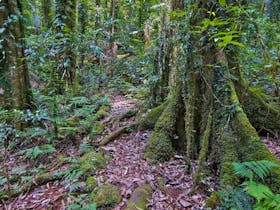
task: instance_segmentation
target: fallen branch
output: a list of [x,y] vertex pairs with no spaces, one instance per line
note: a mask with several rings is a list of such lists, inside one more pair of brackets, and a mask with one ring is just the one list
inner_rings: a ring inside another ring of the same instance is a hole
[[29,191],[34,189],[38,186],[40,186],[52,181],[54,181],[62,179],[63,175],[61,174],[57,174],[54,172],[52,173],[47,173],[40,175],[39,175],[32,180],[25,184],[18,190],[12,192],[11,197],[14,197],[20,194],[23,194]]
[[103,138],[99,143],[100,146],[103,146],[114,140],[118,137],[124,133],[129,133],[135,128],[137,124],[132,124],[130,125],[129,125],[121,127],[115,131],[108,135]]

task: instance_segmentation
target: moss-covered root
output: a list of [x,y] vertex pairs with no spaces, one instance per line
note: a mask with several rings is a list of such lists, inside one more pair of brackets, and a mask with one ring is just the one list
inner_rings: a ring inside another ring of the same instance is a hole
[[152,109],[148,112],[144,118],[141,117],[140,121],[139,119],[139,129],[141,130],[150,129],[154,129],[156,123],[163,112],[166,104],[164,103]]
[[222,186],[233,185],[237,185],[238,183],[238,179],[234,172],[232,164],[232,162],[239,162],[239,158],[236,146],[236,143],[237,139],[235,135],[230,128],[226,127],[220,139],[221,153],[220,151],[221,157],[221,164],[220,185]]
[[52,181],[59,180],[63,178],[62,174],[59,175],[55,173],[44,173],[46,174],[41,174],[39,175],[31,181],[25,184],[18,190],[11,193],[11,196],[14,197],[20,194],[23,194],[29,191],[34,189],[38,186],[40,186]]
[[138,112],[137,110],[130,110],[120,115],[113,119],[114,122],[119,122],[125,119],[130,118],[136,115]]
[[153,191],[150,185],[148,184],[141,186],[135,189],[131,196],[130,200],[128,202],[128,206],[127,204],[126,210],[136,210],[140,209],[144,210],[149,209],[146,207],[148,203],[148,199],[150,199],[153,193]]
[[199,163],[198,168],[194,176],[194,182],[193,187],[197,186],[201,178],[201,173],[203,169],[209,149],[209,144],[211,135],[212,127],[212,111],[210,111],[208,115],[208,117],[206,127],[204,132],[203,135],[201,142],[202,144],[199,155]]
[[136,124],[131,124],[133,125],[124,126],[120,128],[108,135],[103,138],[99,143],[100,146],[103,146],[114,140],[118,137],[124,133],[128,133],[132,131],[136,126]]
[[280,111],[279,107],[275,104],[267,102],[267,96],[263,93],[256,89],[250,88],[249,88],[246,95],[242,96],[241,97],[241,102],[244,108],[244,110],[253,126],[258,130],[264,130],[272,134],[277,138],[279,138],[280,136]]
[[172,100],[174,101],[170,101],[159,118],[155,126],[155,132],[154,132],[145,149],[145,153],[144,156],[148,158],[153,162],[160,161],[165,161],[172,157],[173,153],[174,153],[174,149],[172,145],[172,139],[176,129],[176,120],[177,116],[176,115],[177,111],[176,104],[176,100]]
[[154,132],[145,149],[144,157],[150,159],[151,162],[164,161],[165,161],[171,158],[174,152],[174,150],[172,146],[172,143],[170,139],[170,136],[165,134],[164,132],[157,131],[155,132]]
[[[232,104],[236,104],[235,110],[231,120],[230,126],[232,130],[225,132],[222,139],[222,149],[221,153],[222,159],[222,164],[221,173],[222,171],[221,184],[224,185],[232,185],[236,179],[233,174],[232,166],[232,162],[236,161],[240,162],[247,161],[253,161],[262,160],[277,161],[276,159],[265,146],[260,139],[255,129],[250,122],[247,116],[241,107],[233,85],[231,85],[231,95],[230,99]],[[276,192],[280,192],[280,171],[275,170],[272,174],[272,179],[271,183],[268,183],[272,189]]]
[[113,206],[114,205],[120,203],[122,198],[120,193],[117,187],[111,184],[107,184],[109,185],[103,185],[97,188],[92,192],[91,197],[92,195],[92,200],[96,205],[98,207],[104,207],[109,204]]

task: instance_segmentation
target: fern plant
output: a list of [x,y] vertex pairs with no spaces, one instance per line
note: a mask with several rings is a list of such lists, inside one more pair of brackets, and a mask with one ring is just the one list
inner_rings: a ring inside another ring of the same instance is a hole
[[234,170],[235,174],[239,176],[248,178],[251,181],[253,181],[254,175],[256,175],[256,178],[259,178],[263,181],[265,177],[267,177],[273,168],[278,167],[279,167],[279,164],[276,163],[271,161],[266,160],[262,160],[260,161],[255,161],[239,163],[234,162],[233,165]]
[[[238,209],[242,210],[245,209],[264,210],[262,209],[271,210],[280,210],[280,194],[274,194],[269,187],[262,183],[257,182],[256,180],[264,181],[265,178],[270,174],[272,170],[276,168],[280,168],[279,163],[274,162],[266,160],[259,161],[255,161],[239,163],[233,163],[234,173],[239,176],[248,179],[241,184],[241,188],[228,190],[227,189],[221,190],[219,194],[222,199],[221,205],[222,205],[221,209]],[[244,200],[244,198],[249,196],[254,199],[254,205],[250,206],[252,199],[248,199]]]

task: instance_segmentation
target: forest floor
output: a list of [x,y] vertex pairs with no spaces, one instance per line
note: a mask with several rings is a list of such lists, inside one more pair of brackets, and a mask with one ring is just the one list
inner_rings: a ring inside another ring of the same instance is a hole
[[[132,131],[121,135],[106,145],[98,148],[97,150],[103,151],[106,155],[111,157],[105,169],[98,170],[95,177],[99,186],[105,184],[112,184],[118,187],[122,198],[121,202],[113,208],[116,209],[125,209],[129,199],[136,188],[149,183],[154,192],[148,202],[149,209],[163,210],[196,209],[206,209],[205,203],[211,192],[217,189],[217,180],[213,177],[206,177],[203,183],[203,187],[192,190],[193,176],[197,163],[193,162],[193,167],[190,174],[185,173],[184,156],[177,154],[167,162],[154,164],[150,164],[143,156],[144,149],[152,133],[152,130],[137,131],[139,130],[130,130]],[[68,196],[70,186],[64,186],[61,179],[60,181],[52,182],[39,186],[25,194],[21,194],[8,204],[0,205],[0,209],[65,209],[74,199]],[[111,94],[111,106],[110,115],[99,122],[106,124],[106,128],[102,135],[92,141],[92,143],[97,143],[105,136],[111,133],[121,127],[135,123],[135,117],[126,118],[120,121],[110,120],[125,113],[130,110],[138,110],[138,105],[140,101],[118,94]],[[280,161],[280,142],[271,140],[270,138],[262,138],[264,142],[271,151]],[[66,170],[69,165],[65,164],[55,169],[56,171]],[[69,155],[73,155],[76,151],[71,147],[65,149],[69,151]]]

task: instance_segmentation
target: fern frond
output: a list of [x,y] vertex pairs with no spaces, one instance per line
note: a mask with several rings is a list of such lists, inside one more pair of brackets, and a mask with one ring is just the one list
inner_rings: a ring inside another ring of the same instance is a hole
[[257,201],[257,202],[261,202],[263,198],[264,199],[268,199],[266,198],[270,195],[271,197],[273,194],[273,193],[270,189],[270,188],[265,185],[252,181],[249,181],[245,182],[241,185],[245,186],[245,190],[250,196],[254,197]]
[[251,182],[253,179],[253,175],[256,174],[258,178],[264,180],[264,179],[271,171],[271,169],[278,167],[280,167],[280,166],[278,163],[266,160],[263,160],[259,161],[254,161],[239,163],[234,162],[233,165],[235,174],[240,176],[248,178]]

